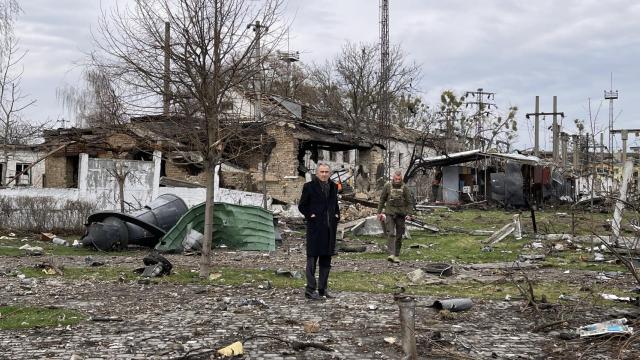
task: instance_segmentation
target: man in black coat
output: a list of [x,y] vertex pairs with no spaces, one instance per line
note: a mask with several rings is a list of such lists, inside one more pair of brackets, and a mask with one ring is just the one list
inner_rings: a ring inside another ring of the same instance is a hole
[[[337,186],[330,178],[330,168],[327,164],[319,163],[316,170],[316,178],[304,184],[298,208],[307,221],[306,244],[307,259],[306,272],[307,283],[305,291],[305,297],[314,300],[333,297],[327,293],[328,278],[331,266],[331,258],[335,250],[337,224],[340,218],[337,196]],[[316,282],[315,273],[317,263],[319,263],[319,278]]]

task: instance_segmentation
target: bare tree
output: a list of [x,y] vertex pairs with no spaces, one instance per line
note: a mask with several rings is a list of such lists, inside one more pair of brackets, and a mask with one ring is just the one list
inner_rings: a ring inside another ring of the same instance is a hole
[[[380,66],[378,46],[374,44],[360,44],[348,43],[343,46],[341,53],[332,60],[322,65],[316,65],[311,68],[311,79],[317,90],[320,103],[339,116],[347,120],[349,126],[357,136],[364,130],[365,134],[381,137],[377,120],[380,104],[381,79],[379,66]],[[420,78],[420,68],[415,64],[408,64],[406,57],[400,47],[395,47],[391,50],[388,92],[392,101],[399,98],[403,94],[412,94],[415,90],[412,84]]]
[[14,0],[6,0],[0,3],[0,112],[0,133],[2,137],[2,160],[3,165],[0,184],[5,184],[5,174],[9,156],[9,145],[14,144],[19,144],[27,142],[34,138],[43,126],[32,126],[21,118],[21,112],[35,103],[35,100],[28,99],[27,95],[23,94],[21,90],[21,81],[23,73],[21,63],[26,53],[19,50],[17,40],[14,36],[13,31],[14,20],[20,11],[19,5]]
[[82,127],[107,127],[113,125],[117,125],[126,122],[126,116],[127,110],[123,98],[125,90],[117,87],[118,84],[105,72],[98,68],[92,67],[85,69],[83,76],[85,85],[84,89],[71,86],[64,86],[56,90],[56,96],[58,100],[76,119],[77,126]]
[[[246,0],[134,0],[130,7],[116,9],[104,15],[100,27],[100,37],[96,39],[99,50],[93,57],[95,65],[132,91],[123,99],[131,110],[144,114],[155,114],[163,107],[161,99],[171,100],[171,113],[183,132],[180,136],[203,155],[207,180],[205,224],[200,276],[208,277],[213,224],[214,170],[224,159],[224,155],[239,139],[239,130],[243,128],[243,121],[225,109],[233,95],[239,93],[260,68],[258,64],[270,53],[280,36],[263,36],[262,55],[260,59],[252,57],[255,41],[254,30],[273,33],[278,31],[278,19],[282,5],[281,0],[268,0],[262,3]],[[169,49],[165,48],[165,22],[171,33]],[[168,75],[164,70],[165,56],[169,56],[170,68]]]

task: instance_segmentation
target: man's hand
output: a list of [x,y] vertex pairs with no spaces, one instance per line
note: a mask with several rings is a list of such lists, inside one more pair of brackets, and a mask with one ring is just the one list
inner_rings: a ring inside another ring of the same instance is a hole
[[314,218],[317,216],[315,214],[311,214],[310,217],[310,218]]
[[385,215],[383,213],[379,213],[377,217],[380,222],[381,220],[381,222],[385,220]]
[[405,219],[406,221],[410,221],[414,220],[414,217],[411,215],[406,215]]

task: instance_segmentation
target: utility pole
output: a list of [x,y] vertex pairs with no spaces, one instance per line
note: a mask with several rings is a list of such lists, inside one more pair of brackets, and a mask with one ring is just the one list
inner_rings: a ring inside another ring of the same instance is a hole
[[[263,79],[261,61],[262,63],[261,54],[261,37],[262,31],[268,31],[268,27],[261,25],[259,21],[247,26],[251,27],[255,33],[255,45],[254,49],[255,65],[256,66],[254,78],[254,85],[256,98],[255,109],[255,119],[256,123],[260,124],[262,120],[261,113],[261,87]],[[266,158],[262,135],[261,138],[261,151],[263,152],[262,161],[262,182],[263,204],[264,209],[267,209],[266,169]]]
[[553,158],[553,162],[557,164],[559,161],[559,126],[557,120],[557,96],[553,96],[553,117],[552,130],[553,138],[552,142],[553,146],[552,150]]
[[613,84],[613,74],[611,73],[610,91],[604,90],[604,99],[609,101],[609,149],[608,149],[611,154],[611,170],[613,170],[613,164],[614,146],[613,142],[614,138],[614,134],[610,131],[614,129],[614,100],[618,100],[618,90],[612,90]]
[[[539,152],[540,148],[539,143],[539,135],[540,131],[539,117],[540,107],[539,96],[535,96],[535,119],[534,130],[535,134],[534,147],[534,155],[539,158]],[[527,117],[528,119],[528,114]]]
[[380,0],[380,50],[381,54],[380,59],[381,86],[380,101],[380,121],[382,128],[383,139],[386,147],[386,158],[385,175],[388,180],[391,174],[391,124],[389,90],[389,80],[390,75],[389,64],[389,0]]
[[[465,107],[476,106],[477,108],[475,119],[476,123],[476,133],[473,139],[473,148],[476,149],[479,145],[483,151],[486,151],[485,146],[489,144],[484,144],[482,137],[483,129],[483,124],[484,118],[490,114],[491,107],[496,108],[494,101],[495,99],[495,93],[491,92],[485,92],[483,88],[478,88],[475,92],[471,91],[466,91],[465,96],[466,97],[470,95],[474,98],[474,101],[465,102]],[[488,165],[488,161],[485,157],[484,162],[484,189],[483,191],[485,200],[489,201],[488,190],[488,176],[487,171]],[[478,171],[478,164],[476,160],[476,183],[480,185],[480,177]]]
[[567,160],[568,152],[567,145],[569,136],[566,132],[561,132],[560,136],[561,140],[561,146],[562,156],[561,154],[562,160],[562,167],[565,168],[567,167]]
[[580,156],[580,135],[572,135],[573,141],[573,167],[576,172],[579,166]]
[[[490,101],[495,101],[495,93],[491,92],[485,92],[483,88],[479,88],[475,91],[468,91],[465,93],[465,97],[471,95],[474,99],[474,101],[465,102],[465,107],[473,106],[477,106],[476,117],[476,133],[473,139],[473,147],[475,148],[482,144],[483,122],[484,118],[490,114],[490,110],[497,107],[495,103]],[[482,145],[484,151],[484,145]]]
[[562,119],[565,117],[564,112],[557,112],[557,97],[553,95],[553,112],[540,112],[539,105],[539,96],[536,96],[535,109],[535,113],[528,113],[524,116],[528,119],[533,115],[535,119],[535,126],[534,155],[538,157],[540,153],[539,140],[539,116],[544,116],[548,115],[553,116],[553,123],[552,127],[553,137],[553,159],[557,164],[558,160],[559,136],[560,130],[559,126],[557,122],[557,115],[560,115]]
[[610,129],[610,134],[614,135],[615,134],[621,134],[622,146],[622,154],[621,159],[623,165],[626,161],[627,149],[627,142],[629,133],[635,133],[635,136],[638,137],[640,136],[640,129]]

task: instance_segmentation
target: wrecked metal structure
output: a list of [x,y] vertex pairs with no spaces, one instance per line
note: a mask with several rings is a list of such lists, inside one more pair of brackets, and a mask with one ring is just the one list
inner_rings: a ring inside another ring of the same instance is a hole
[[130,245],[149,247],[154,247],[158,242],[176,223],[187,211],[188,207],[181,198],[170,194],[164,194],[159,197],[139,211],[129,214],[119,212],[105,211],[93,213],[87,220],[87,229],[81,240],[82,245],[104,251],[116,249],[121,250],[125,249]]
[[565,175],[562,169],[541,161],[538,157],[513,153],[509,154],[497,153],[486,153],[479,150],[466,151],[422,159],[420,166],[427,168],[437,168],[442,174],[442,180],[439,188],[438,200],[444,203],[451,204],[484,200],[491,200],[510,207],[525,207],[531,204],[542,204],[547,201],[554,200],[573,201],[575,192],[572,178]]

